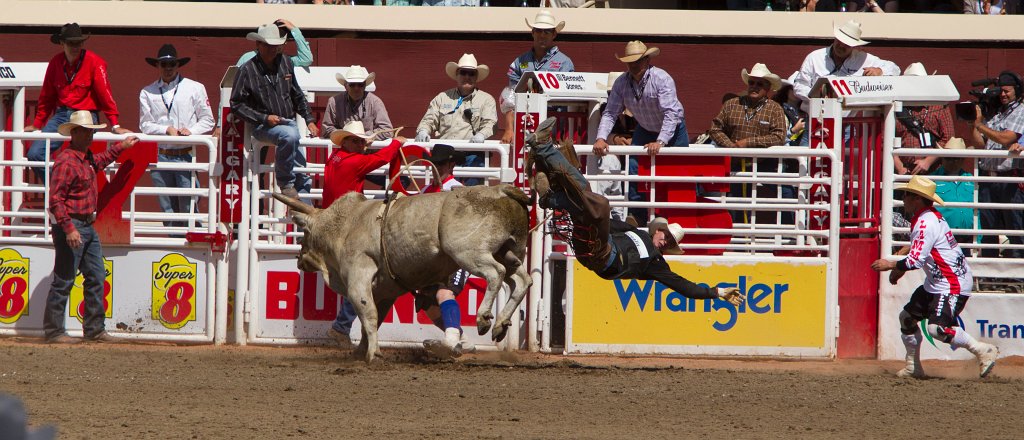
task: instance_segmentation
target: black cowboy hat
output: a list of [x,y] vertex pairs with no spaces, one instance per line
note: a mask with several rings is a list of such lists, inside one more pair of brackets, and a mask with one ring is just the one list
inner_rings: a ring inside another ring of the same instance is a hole
[[59,44],[63,41],[84,41],[91,37],[87,34],[83,35],[81,28],[77,23],[68,23],[63,25],[58,33],[51,35],[50,39],[52,43]]
[[186,57],[178,58],[176,48],[170,44],[164,44],[159,50],[156,58],[152,58],[146,57],[146,62],[155,67],[160,62],[177,62],[179,67],[185,65],[190,61],[190,57]]
[[466,158],[466,154],[461,151],[456,151],[451,145],[443,144],[435,144],[431,150],[431,154],[428,160],[435,164],[442,164],[451,161],[455,161],[457,165],[464,165]]

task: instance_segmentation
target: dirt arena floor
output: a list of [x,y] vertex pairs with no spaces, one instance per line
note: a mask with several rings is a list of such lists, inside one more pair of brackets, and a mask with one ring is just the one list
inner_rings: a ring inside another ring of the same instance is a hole
[[369,365],[322,346],[297,348],[118,345],[51,346],[0,339],[0,391],[20,396],[26,403],[32,425],[57,424],[61,439],[339,439],[376,437],[389,439],[738,438],[888,438],[1018,439],[1024,437],[1024,358],[1002,359],[990,379],[978,380],[974,362],[925,362],[928,373],[941,378],[918,380],[894,378],[899,362],[855,361],[799,361],[584,357],[481,353],[453,361],[430,360],[417,350],[385,350],[386,361]]

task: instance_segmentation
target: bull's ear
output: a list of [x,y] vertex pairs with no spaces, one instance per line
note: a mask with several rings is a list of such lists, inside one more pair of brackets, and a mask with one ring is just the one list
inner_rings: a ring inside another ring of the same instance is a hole
[[292,219],[294,223],[300,227],[304,228],[308,227],[311,217],[305,214],[297,212],[293,212]]

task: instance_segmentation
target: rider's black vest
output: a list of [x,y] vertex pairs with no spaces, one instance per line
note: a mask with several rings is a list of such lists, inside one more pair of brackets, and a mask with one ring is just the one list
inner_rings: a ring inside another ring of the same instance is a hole
[[660,251],[655,247],[648,232],[636,229],[628,231],[611,233],[610,245],[618,251],[614,262],[605,270],[599,273],[603,279],[642,279],[651,263],[662,258]]

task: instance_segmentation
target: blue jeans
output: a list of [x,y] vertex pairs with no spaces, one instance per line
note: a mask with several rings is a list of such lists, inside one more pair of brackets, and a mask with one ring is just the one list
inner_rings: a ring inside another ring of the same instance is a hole
[[[1005,203],[1020,204],[1024,203],[1024,191],[1020,190],[1017,183],[989,182],[978,182],[978,203]],[[1024,211],[1012,210],[979,209],[980,229],[988,229],[1024,230]],[[994,258],[999,256],[999,248],[982,249],[980,256]],[[981,237],[981,243],[994,244],[998,242],[998,236],[986,235]],[[1010,236],[1009,240],[1011,244],[1024,244],[1024,237],[1018,236]],[[1024,251],[1018,250],[1008,251],[1011,258],[1024,258]]]
[[51,235],[55,249],[54,271],[43,318],[43,324],[46,337],[51,338],[65,333],[65,315],[70,292],[78,272],[84,276],[84,311],[83,328],[85,337],[92,337],[104,331],[105,312],[103,304],[103,285],[106,275],[103,260],[103,254],[99,238],[91,225],[76,219],[71,220],[81,237],[82,246],[73,249],[67,244],[65,231],[58,225],[53,225]]
[[289,187],[293,187],[299,192],[309,194],[312,182],[309,177],[301,173],[294,173],[293,170],[296,166],[305,167],[307,163],[305,156],[299,147],[300,135],[296,123],[292,120],[291,122],[270,127],[264,124],[259,125],[252,131],[252,136],[262,142],[270,143],[276,145],[275,156],[275,173],[278,185],[282,190]]
[[[41,130],[42,133],[57,133],[59,125],[69,122],[70,116],[74,110],[66,107],[58,107],[54,112],[46,124]],[[32,143],[26,155],[26,159],[32,161],[46,161],[46,140],[37,140]],[[61,141],[51,141],[50,148],[51,159],[58,152],[63,142]],[[32,168],[32,170],[41,180],[45,180],[45,169],[40,167]],[[98,112],[94,111],[92,113],[94,123],[98,122]]]
[[[183,188],[193,188],[190,171],[177,171],[165,170],[163,171],[152,171],[151,176],[154,186],[160,187]],[[188,196],[175,196],[159,195],[159,205],[164,213],[188,213],[195,211],[189,208],[193,198]],[[178,155],[171,155],[159,154],[157,159],[161,162],[192,163],[192,154]],[[188,225],[188,221],[165,221],[163,226],[172,227],[184,227]]]
[[[465,167],[485,167],[485,159],[488,153],[487,152],[469,151],[466,155]],[[485,179],[476,177],[463,179],[464,186],[473,186],[482,185]]]
[[[642,146],[648,143],[656,141],[659,133],[649,131],[638,125],[633,133],[632,142],[632,146]],[[676,128],[675,133],[665,146],[674,146],[689,147],[689,142],[688,133],[686,127],[685,120],[682,120]],[[648,219],[647,208],[629,208],[629,214],[633,216],[641,226],[645,226]],[[627,191],[627,199],[630,201],[645,201],[644,197],[639,194],[636,183],[629,183]],[[628,163],[628,174],[635,177],[638,173],[638,161],[634,156],[630,156]]]
[[[344,300],[335,320],[332,324],[333,329],[345,335],[349,335],[354,321],[356,318],[356,313],[350,301]],[[378,318],[383,319],[383,316]]]

